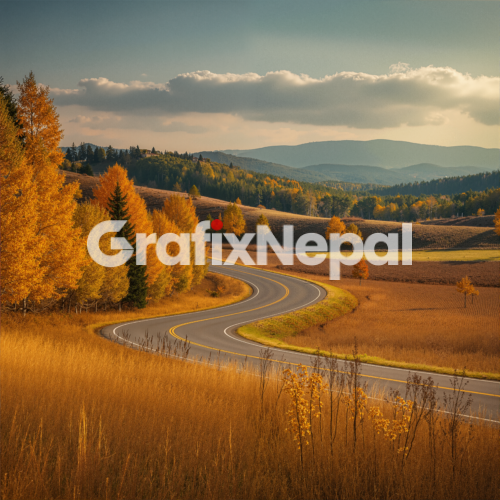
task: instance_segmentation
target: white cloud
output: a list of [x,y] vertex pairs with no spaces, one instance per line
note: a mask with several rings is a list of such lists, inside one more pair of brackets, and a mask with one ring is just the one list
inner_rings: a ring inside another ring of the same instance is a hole
[[235,115],[247,120],[275,123],[288,123],[376,129],[404,126],[440,125],[446,122],[446,113],[459,112],[484,125],[498,125],[499,78],[482,76],[475,78],[449,67],[425,67],[414,69],[401,62],[391,66],[389,74],[373,75],[364,73],[344,72],[316,79],[304,74],[299,75],[286,71],[270,72],[263,76],[254,73],[240,74],[216,74],[206,71],[181,74],[164,84],[149,82],[133,81],[128,84],[113,82],[105,78],[82,79],[75,90],[52,89],[57,106],[76,105],[95,111],[116,113],[122,115],[170,117],[193,113],[222,113]]

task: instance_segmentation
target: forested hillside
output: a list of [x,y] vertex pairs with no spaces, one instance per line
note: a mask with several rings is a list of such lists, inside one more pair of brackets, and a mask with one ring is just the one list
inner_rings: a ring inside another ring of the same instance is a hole
[[384,186],[371,188],[372,193],[380,195],[394,195],[398,194],[402,195],[411,194],[417,196],[421,194],[433,194],[450,195],[465,192],[470,190],[477,191],[482,191],[496,187],[500,187],[500,170],[472,175],[443,178],[427,181],[403,184],[388,187]]

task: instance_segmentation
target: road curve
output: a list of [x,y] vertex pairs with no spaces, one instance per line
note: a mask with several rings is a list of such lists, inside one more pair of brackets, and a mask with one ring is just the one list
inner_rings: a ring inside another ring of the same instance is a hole
[[[238,327],[256,320],[275,316],[303,308],[322,300],[327,294],[322,287],[294,277],[268,272],[258,268],[225,266],[210,266],[211,271],[233,277],[246,282],[252,287],[253,293],[248,299],[231,305],[205,311],[135,321],[107,326],[101,330],[101,334],[112,341],[119,342],[131,347],[156,350],[159,336],[178,344],[187,337],[189,344],[189,358],[213,362],[234,361],[259,364],[263,345],[243,338],[235,333]],[[500,420],[500,382],[472,379],[468,378],[465,390],[473,397],[472,413],[486,419]],[[362,376],[369,388],[398,389],[404,394],[408,370],[367,364],[362,364]],[[273,349],[273,362],[283,367],[290,365],[311,365],[311,355],[280,349]],[[438,389],[438,396],[442,401],[444,393],[451,394],[450,376],[427,372],[417,372],[424,378],[431,376]],[[339,360],[339,369],[346,370],[345,362]]]

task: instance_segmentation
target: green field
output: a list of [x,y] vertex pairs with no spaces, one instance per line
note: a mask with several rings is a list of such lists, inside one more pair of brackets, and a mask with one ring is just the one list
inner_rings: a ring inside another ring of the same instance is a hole
[[[500,261],[500,250],[494,249],[486,249],[484,250],[417,250],[413,251],[412,256],[413,261],[426,261],[433,262],[456,261]],[[382,250],[375,253],[381,257],[386,255],[387,251]],[[308,253],[309,256],[319,255],[322,253]],[[343,251],[342,253],[347,256],[351,253],[347,251]],[[399,255],[399,261],[402,258],[400,250]]]

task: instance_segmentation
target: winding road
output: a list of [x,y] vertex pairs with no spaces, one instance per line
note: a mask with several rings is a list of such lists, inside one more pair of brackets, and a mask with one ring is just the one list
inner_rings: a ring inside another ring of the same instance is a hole
[[[282,314],[306,307],[322,300],[327,294],[322,287],[294,277],[268,272],[261,269],[238,266],[212,265],[209,270],[244,281],[252,287],[254,293],[246,300],[219,308],[191,313],[134,321],[108,326],[101,330],[101,334],[111,340],[132,347],[156,351],[159,344],[167,342],[172,355],[181,355],[181,342],[187,338],[189,345],[188,358],[199,362],[222,363],[233,361],[260,365],[264,346],[236,335],[237,327],[257,320]],[[465,392],[473,397],[472,415],[478,415],[483,419],[500,420],[500,382],[467,378]],[[404,395],[409,370],[366,364],[362,364],[361,375],[368,388],[397,389]],[[272,348],[272,362],[277,366],[311,365],[312,355]],[[442,401],[444,393],[451,394],[451,377],[429,372],[417,372],[424,378],[431,376],[437,389],[438,396]],[[345,361],[339,361],[339,370],[347,370]]]

